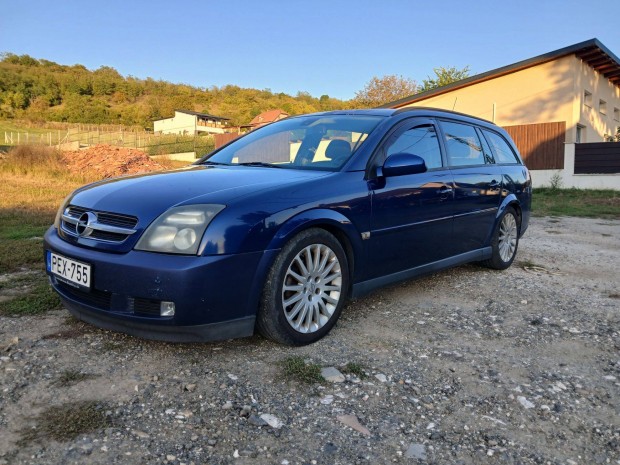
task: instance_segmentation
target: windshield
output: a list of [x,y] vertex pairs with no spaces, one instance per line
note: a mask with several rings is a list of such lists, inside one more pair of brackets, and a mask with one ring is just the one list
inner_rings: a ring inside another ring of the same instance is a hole
[[356,115],[323,115],[292,118],[273,123],[256,130],[203,160],[203,164],[215,164],[261,166],[281,168],[325,170],[334,171],[341,168],[351,157],[383,117],[378,116]]

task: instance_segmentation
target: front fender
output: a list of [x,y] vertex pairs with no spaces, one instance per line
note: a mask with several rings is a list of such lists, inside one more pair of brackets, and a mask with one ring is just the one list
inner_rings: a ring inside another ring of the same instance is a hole
[[273,237],[267,249],[280,249],[292,237],[303,230],[313,227],[320,227],[335,228],[345,234],[356,256],[360,256],[363,249],[361,234],[349,218],[336,211],[327,209],[312,209],[300,213],[287,220],[279,229]]

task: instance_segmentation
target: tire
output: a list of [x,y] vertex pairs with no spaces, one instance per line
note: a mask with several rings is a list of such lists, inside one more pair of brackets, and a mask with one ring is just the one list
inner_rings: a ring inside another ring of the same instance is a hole
[[341,245],[335,237],[323,229],[313,228],[301,232],[292,238],[283,248],[272,266],[265,283],[256,324],[258,332],[264,336],[279,343],[295,346],[310,344],[320,339],[328,333],[339,318],[349,290],[349,271],[346,255]]
[[503,270],[511,266],[515,258],[518,248],[520,224],[518,215],[513,207],[507,206],[496,227],[491,240],[492,254],[491,258],[482,262],[483,265],[492,269]]

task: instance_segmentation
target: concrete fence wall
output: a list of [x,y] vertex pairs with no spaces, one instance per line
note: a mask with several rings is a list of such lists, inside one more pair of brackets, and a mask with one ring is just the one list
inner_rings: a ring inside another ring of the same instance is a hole
[[560,187],[565,188],[596,189],[609,189],[620,190],[620,173],[614,174],[575,174],[575,143],[566,143],[564,149],[564,169],[552,170],[531,170],[533,188],[544,187],[550,187],[554,180],[559,176],[560,182]]

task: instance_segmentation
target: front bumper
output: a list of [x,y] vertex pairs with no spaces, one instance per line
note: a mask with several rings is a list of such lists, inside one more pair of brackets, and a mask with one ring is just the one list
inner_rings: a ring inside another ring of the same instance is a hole
[[[100,327],[145,338],[178,342],[200,342],[248,336],[253,334],[264,274],[277,251],[263,251],[240,254],[199,257],[171,255],[137,251],[118,254],[72,245],[61,239],[53,227],[47,231],[44,240],[44,248],[91,265],[91,291],[84,291],[68,286],[50,275],[51,283],[67,308],[75,317]],[[175,316],[161,317],[158,310],[160,301],[175,302]]]

